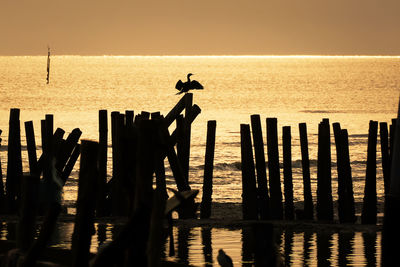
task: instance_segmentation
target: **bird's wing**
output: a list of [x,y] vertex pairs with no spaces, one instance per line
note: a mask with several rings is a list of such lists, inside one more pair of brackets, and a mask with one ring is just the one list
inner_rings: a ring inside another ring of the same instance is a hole
[[194,89],[202,89],[204,88],[198,81],[194,80],[192,80],[190,86],[191,84],[191,88]]
[[175,88],[178,90],[181,90],[183,86],[183,83],[180,79],[176,84]]

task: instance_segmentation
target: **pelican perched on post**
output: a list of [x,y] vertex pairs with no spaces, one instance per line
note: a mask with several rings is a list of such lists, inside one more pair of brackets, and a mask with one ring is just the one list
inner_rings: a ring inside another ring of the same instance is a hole
[[198,81],[194,80],[190,80],[190,76],[194,75],[191,73],[190,72],[187,76],[187,81],[185,82],[183,82],[180,80],[177,82],[175,88],[180,91],[177,94],[187,93],[189,90],[196,89],[202,89],[204,88]]

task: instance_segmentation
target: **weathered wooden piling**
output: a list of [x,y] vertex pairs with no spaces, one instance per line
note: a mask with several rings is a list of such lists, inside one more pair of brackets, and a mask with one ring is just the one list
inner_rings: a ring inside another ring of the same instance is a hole
[[8,212],[12,213],[16,212],[17,206],[17,202],[20,195],[20,190],[19,188],[22,175],[22,163],[21,148],[20,125],[20,118],[19,120],[20,113],[20,109],[10,109],[9,131],[8,144],[7,166],[6,189],[6,196],[8,208]]
[[54,155],[53,133],[54,127],[54,116],[50,114],[46,114],[45,117],[44,141],[43,146],[44,144],[43,151],[44,158],[43,173],[43,181],[46,183],[52,183],[52,163]]
[[[96,216],[101,217],[107,215],[106,205],[107,169],[108,142],[108,119],[107,110],[99,110],[99,149],[98,153],[99,157],[98,161],[99,161],[98,165],[99,173],[97,183],[96,210]],[[128,115],[127,118],[128,121]]]
[[381,122],[379,123],[380,135],[381,155],[384,186],[384,191],[386,196],[389,192],[390,178],[390,171],[389,166],[390,168],[389,159],[389,153],[388,132],[388,127],[386,122]]
[[21,180],[21,200],[20,207],[19,218],[17,226],[17,246],[21,251],[26,252],[30,248],[33,243],[36,229],[36,215],[38,202],[39,192],[39,184],[40,180],[38,175],[34,176],[30,175],[31,176],[23,176]]
[[62,145],[62,149],[60,149],[58,154],[56,166],[56,169],[62,172],[66,165],[82,134],[82,131],[78,128],[74,128],[63,143]]
[[37,160],[36,145],[34,131],[33,123],[32,121],[28,121],[26,122],[25,123],[25,130],[27,146],[29,164],[30,172],[31,176],[38,175],[38,165]]
[[138,147],[136,167],[136,186],[134,206],[134,210],[144,207],[150,211],[152,206],[153,191],[152,187],[153,183],[153,174],[155,170],[155,161],[154,163],[155,155],[154,151],[155,149],[154,142],[155,144],[155,121],[151,120],[143,120],[138,123]]
[[80,154],[80,144],[77,144],[74,149],[62,173],[61,177],[64,184],[66,183],[66,181],[70,175],[77,160]]
[[342,151],[343,160],[342,165],[343,163],[343,174],[345,186],[345,201],[346,205],[345,214],[345,222],[354,223],[356,220],[355,209],[352,178],[349,148],[348,133],[346,129],[341,129],[341,141],[343,152]]
[[376,183],[376,156],[377,134],[377,129],[378,123],[375,121],[370,121],[369,125],[368,144],[366,175],[366,178],[364,194],[363,206],[361,218],[361,224],[376,224],[377,218],[377,206]]
[[333,203],[332,198],[331,175],[331,160],[330,137],[330,133],[329,120],[325,119],[319,124],[318,135],[318,150],[317,191],[317,219],[321,221],[333,221]]
[[91,238],[93,232],[94,226],[95,205],[97,190],[98,168],[97,161],[98,163],[98,157],[99,143],[92,141],[82,140],[81,145],[81,155],[78,188],[78,196],[76,206],[76,213],[74,229],[72,237],[72,266],[88,266]]
[[123,162],[124,162],[123,154],[124,148],[124,115],[115,111],[111,112],[112,138],[112,150],[113,166],[111,190],[112,215],[117,216],[127,215],[128,212],[127,207],[128,203],[126,194],[125,190],[126,190],[124,182],[126,175]]
[[268,184],[267,179],[265,158],[264,149],[264,144],[262,134],[261,122],[260,115],[256,114],[251,115],[251,122],[252,134],[254,146],[256,165],[257,192],[258,200],[259,211],[259,215],[260,219],[264,220],[270,218],[269,199]]
[[276,118],[266,118],[267,130],[267,144],[268,166],[269,173],[270,205],[270,209],[271,219],[283,219],[282,196],[280,176],[279,161],[278,139],[277,120]]
[[216,124],[216,120],[211,120],[207,122],[207,137],[206,141],[205,162],[204,169],[203,188],[203,192],[200,213],[200,218],[205,219],[210,218],[211,214],[212,191],[213,181],[213,168],[214,156],[215,144]]
[[[385,206],[383,227],[382,234],[382,243],[381,266],[385,267],[394,266],[398,266],[400,262],[399,254],[400,248],[400,230],[399,226],[400,222],[400,216],[399,212],[400,208],[400,169],[399,164],[393,164],[400,162],[400,124],[396,123],[395,129],[391,129],[391,144],[390,151],[393,163],[391,167],[389,194],[386,195],[385,200]],[[399,102],[397,119],[400,119],[400,100]]]
[[257,198],[257,194],[255,173],[253,157],[251,140],[250,131],[250,126],[247,124],[240,124],[241,146],[241,153],[242,185],[242,211],[244,220],[258,220]]
[[348,142],[348,138],[347,131],[342,130],[339,123],[333,123],[334,136],[335,140],[336,148],[337,168],[338,180],[338,211],[339,221],[342,223],[352,223],[355,221],[354,208],[354,199],[353,194],[350,162],[349,157]]
[[285,209],[285,219],[289,220],[293,220],[294,218],[293,190],[292,167],[291,139],[291,126],[284,126],[282,129],[282,134],[283,134],[282,138],[283,152],[284,183]]
[[311,191],[310,170],[310,165],[308,147],[307,127],[306,123],[300,123],[299,126],[300,143],[301,149],[302,162],[303,184],[304,206],[304,211],[303,218],[307,220],[312,220],[314,215],[314,208],[312,195]]
[[337,170],[338,180],[338,211],[339,221],[341,222],[345,222],[345,211],[347,206],[345,192],[345,186],[344,177],[343,170],[344,172],[343,155],[343,146],[341,138],[341,128],[339,123],[333,123],[334,139],[335,139],[336,149]]
[[190,97],[189,95],[193,94],[192,93],[188,93],[184,95],[178,102],[170,111],[165,117],[165,123],[167,127],[169,127],[180,113],[185,109],[186,103],[186,98]]

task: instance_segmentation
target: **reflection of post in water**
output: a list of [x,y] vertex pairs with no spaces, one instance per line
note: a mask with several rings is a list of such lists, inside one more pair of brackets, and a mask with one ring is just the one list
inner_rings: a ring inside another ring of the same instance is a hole
[[353,249],[352,245],[352,241],[354,238],[354,232],[339,232],[338,242],[339,258],[339,266],[348,266],[349,264],[348,255],[352,253]]
[[106,224],[102,224],[98,223],[97,226],[97,234],[98,246],[100,247],[106,240],[106,230],[107,226]]
[[312,239],[313,233],[310,231],[305,231],[304,234],[303,252],[303,266],[308,266],[308,262],[310,258],[311,246]]
[[254,244],[252,229],[248,227],[243,227],[242,232],[242,265],[243,267],[248,266],[253,266],[253,256],[254,248],[253,244]]
[[206,267],[207,265],[212,266],[213,264],[212,250],[211,239],[211,228],[207,227],[202,227],[201,230],[201,234],[203,249],[203,251],[205,263]]
[[332,235],[332,233],[322,232],[321,232],[317,232],[317,258],[318,266],[331,266],[329,259],[331,258]]
[[191,232],[190,234],[191,229],[188,227],[178,227],[177,239],[178,243],[178,253],[177,258],[178,256],[178,262],[187,265],[189,264],[188,258],[189,252],[189,243],[188,241],[190,237]]
[[293,245],[293,232],[291,229],[287,229],[286,228],[284,237],[285,235],[284,252],[285,266],[291,266],[291,257]]
[[6,237],[7,240],[16,240],[16,224],[14,223],[7,222],[6,225],[7,232]]
[[365,257],[367,261],[367,265],[365,266],[376,266],[376,242],[377,236],[376,232],[370,232],[372,233],[366,232],[364,232],[363,234],[362,232]]

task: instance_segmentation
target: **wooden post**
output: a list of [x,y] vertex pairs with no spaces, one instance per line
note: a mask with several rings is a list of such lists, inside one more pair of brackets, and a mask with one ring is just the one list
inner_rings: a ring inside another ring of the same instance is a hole
[[376,183],[376,156],[377,134],[377,125],[378,125],[376,121],[370,121],[369,125],[368,146],[367,164],[366,173],[366,180],[365,185],[363,206],[361,218],[361,224],[376,224],[377,217],[377,206]]
[[[400,241],[400,230],[399,226],[400,222],[400,216],[399,212],[400,208],[400,168],[398,162],[400,162],[400,123],[396,123],[395,129],[391,129],[391,144],[390,151],[393,163],[391,167],[389,194],[385,198],[385,210],[382,234],[382,247],[381,266],[385,267],[390,266],[398,266],[400,262],[399,256],[400,246],[399,239]],[[397,117],[398,121],[400,118],[400,100]]]
[[186,101],[187,95],[191,94],[189,93],[183,96],[174,107],[165,117],[165,123],[167,127],[168,128],[180,113],[184,110],[186,105]]
[[71,173],[76,162],[80,154],[80,146],[81,145],[77,144],[74,149],[69,160],[68,161],[63,171],[61,176],[64,184],[66,183],[66,181]]
[[343,151],[343,145],[341,141],[341,128],[339,123],[333,123],[334,136],[336,147],[337,170],[338,180],[338,211],[339,221],[342,223],[346,222],[346,209],[348,204],[346,202],[345,184],[344,177]]
[[251,115],[251,121],[252,135],[254,144],[255,158],[256,162],[257,184],[258,184],[257,191],[259,208],[259,213],[260,219],[265,220],[270,218],[269,201],[269,197],[268,186],[265,161],[264,146],[262,134],[261,122],[260,115],[256,114]]
[[30,172],[31,176],[37,175],[36,176],[40,175],[38,172],[38,167],[37,158],[36,147],[34,131],[33,123],[32,121],[29,121],[25,122],[25,128],[27,147],[28,155]]
[[388,127],[386,122],[382,122],[379,124],[380,134],[381,153],[382,163],[382,167],[384,183],[384,190],[386,196],[389,192],[390,179],[389,158],[389,154],[388,133]]
[[345,219],[346,217],[346,222],[353,223],[356,221],[354,201],[353,187],[350,161],[349,150],[348,133],[346,129],[342,129],[340,134],[342,147],[343,151],[342,153],[343,159],[343,175],[345,186],[345,200],[346,206],[345,213],[346,211]]
[[152,190],[153,180],[153,174],[155,170],[154,158],[155,158],[154,152],[155,130],[155,121],[149,120],[141,120],[138,124],[138,149],[137,156],[136,177],[136,186],[134,208],[135,211],[142,207],[151,210],[153,194],[153,188]]
[[[107,215],[106,204],[106,198],[107,176],[107,166],[108,144],[108,119],[107,110],[99,110],[99,153],[98,151],[99,157],[99,173],[97,182],[97,186],[96,209],[96,217],[101,217]],[[127,118],[128,121],[128,115]]]
[[303,183],[304,201],[304,219],[308,220],[312,220],[314,215],[313,214],[314,207],[313,204],[313,200],[311,191],[310,170],[309,154],[308,149],[307,127],[306,123],[300,123],[299,126],[300,140],[302,160]]
[[17,208],[17,201],[20,195],[20,182],[22,175],[22,166],[21,147],[20,126],[20,122],[19,118],[20,114],[20,109],[11,109],[10,112],[9,128],[8,149],[7,173],[6,184],[6,196],[8,207],[8,212],[12,213],[16,212]]
[[183,152],[181,164],[184,174],[185,178],[189,184],[189,176],[190,158],[190,154],[191,132],[191,125],[190,116],[192,108],[193,102],[193,95],[192,93],[188,93],[186,97],[185,103],[185,107],[184,128],[183,147],[182,152]]
[[268,164],[269,175],[270,197],[271,219],[283,219],[282,196],[280,176],[279,161],[278,139],[277,122],[277,118],[267,118],[266,122],[267,126],[267,142]]
[[111,188],[111,192],[112,214],[115,216],[127,215],[127,200],[124,191],[124,184],[123,182],[125,178],[124,176],[123,161],[123,143],[124,121],[123,115],[118,112],[111,112],[112,136],[112,143],[113,165],[113,174]]
[[248,124],[240,124],[241,141],[241,145],[242,179],[242,204],[243,220],[258,220],[257,197],[256,181],[255,174],[253,156],[250,132],[250,128]]
[[290,220],[294,220],[294,215],[293,192],[292,169],[291,143],[291,130],[290,126],[283,126],[283,156],[284,178],[284,183],[285,205],[285,219]]
[[200,214],[200,218],[205,219],[210,218],[211,212],[212,193],[213,179],[213,170],[214,154],[215,144],[216,124],[216,120],[210,120],[207,124],[207,137],[206,144],[205,161],[204,170],[203,191]]
[[331,176],[331,161],[330,138],[330,133],[329,120],[325,119],[319,124],[318,141],[318,152],[317,191],[317,216],[318,220],[323,221],[333,221],[333,203],[332,199]]
[[56,167],[57,170],[62,171],[65,167],[75,147],[79,140],[82,133],[79,128],[76,128],[72,130],[72,131],[68,136],[62,146],[62,150],[58,154],[57,160]]
[[99,145],[97,142],[86,140],[82,140],[81,145],[81,156],[79,176],[78,187],[78,196],[76,206],[76,213],[74,231],[72,237],[72,266],[88,266],[90,250],[91,238],[94,227],[94,221],[98,173],[98,155]]
[[176,134],[177,132],[176,148],[177,156],[181,166],[185,181],[188,183],[188,174],[184,168],[183,164],[185,163],[185,131],[184,116],[181,114],[177,116],[176,121]]
[[43,178],[44,182],[49,183],[51,183],[52,178],[50,177],[52,176],[51,171],[51,166],[53,159],[54,154],[53,143],[53,137],[54,119],[53,115],[49,114],[45,114],[45,127],[44,134],[45,132],[44,141],[43,153],[44,157]]
[[32,244],[34,240],[35,233],[36,227],[36,215],[39,193],[39,183],[40,181],[39,176],[22,176],[21,197],[20,214],[17,227],[17,246],[21,251],[25,252],[29,249]]

